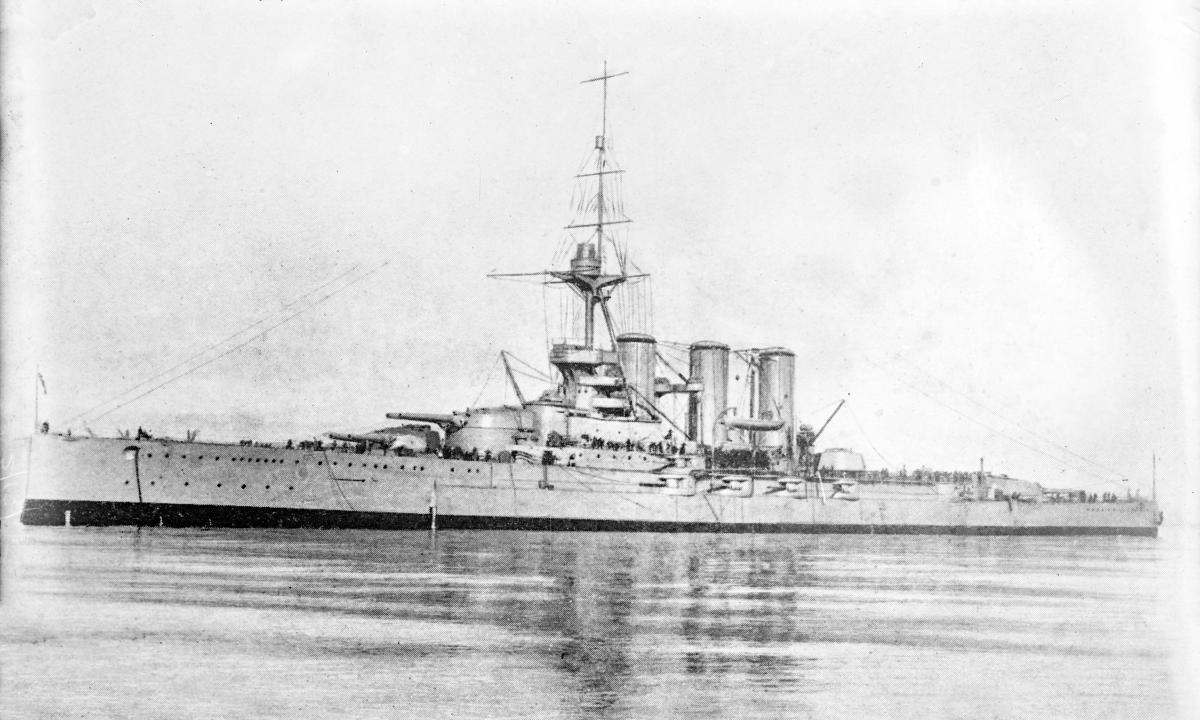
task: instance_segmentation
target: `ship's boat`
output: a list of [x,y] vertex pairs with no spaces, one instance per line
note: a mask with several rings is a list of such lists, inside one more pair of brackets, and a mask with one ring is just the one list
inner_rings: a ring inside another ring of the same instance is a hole
[[[784,347],[734,349],[711,339],[669,346],[686,355],[686,375],[666,360],[663,343],[636,323],[637,313],[615,310],[645,276],[633,266],[612,228],[627,225],[618,185],[621,172],[609,153],[605,123],[592,147],[592,162],[577,178],[588,186],[577,205],[585,215],[569,223],[565,264],[527,276],[571,293],[582,333],[550,343],[549,360],[555,374],[551,388],[526,400],[509,355],[501,355],[518,404],[442,412],[407,410],[386,413],[401,424],[366,432],[330,432],[324,439],[281,447],[258,443],[224,444],[135,437],[106,438],[39,432],[31,439],[28,481],[21,520],[28,524],[108,524],[234,526],[797,532],[1043,534],[1155,534],[1161,517],[1155,503],[1141,500],[1094,503],[1085,495],[1059,494],[1056,502],[1013,502],[1041,494],[1031,482],[1020,491],[982,472],[925,478],[869,473],[860,454],[837,447],[814,453],[815,444],[833,416],[815,433],[802,433],[795,416],[795,354]],[[730,376],[734,362],[745,369],[744,405],[730,405]],[[662,400],[683,399],[687,414],[674,418]],[[589,82],[607,83],[622,74],[606,71]]]

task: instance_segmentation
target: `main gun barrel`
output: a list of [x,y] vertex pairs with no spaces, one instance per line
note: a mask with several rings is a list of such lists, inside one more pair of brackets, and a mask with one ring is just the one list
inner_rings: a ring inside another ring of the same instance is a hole
[[436,424],[446,429],[454,428],[455,429],[462,427],[466,423],[466,419],[463,415],[449,414],[425,413],[394,412],[392,413],[387,413],[386,417],[390,419],[431,423]]
[[382,433],[371,433],[359,434],[347,433],[327,432],[325,435],[334,440],[353,443],[363,443],[390,446],[396,441],[398,435],[394,435]]

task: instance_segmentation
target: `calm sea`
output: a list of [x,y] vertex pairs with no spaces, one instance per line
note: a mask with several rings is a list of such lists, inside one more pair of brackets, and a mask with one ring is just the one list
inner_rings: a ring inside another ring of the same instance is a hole
[[678,718],[1152,718],[1180,716],[1174,702],[1188,682],[1175,671],[1179,649],[1171,622],[1169,547],[1162,539],[688,535],[597,533],[423,532],[36,528],[4,527],[3,623],[0,627],[0,699],[3,717],[159,717]]

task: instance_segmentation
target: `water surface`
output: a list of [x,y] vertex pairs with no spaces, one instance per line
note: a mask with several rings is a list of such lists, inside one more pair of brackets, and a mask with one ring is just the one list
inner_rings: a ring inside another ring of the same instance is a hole
[[4,529],[3,625],[0,629],[0,693],[4,717],[197,717],[646,718],[657,717],[834,718],[1174,718],[1179,679],[1173,678],[1163,540],[1140,538],[966,538],[915,536],[792,536],[475,532],[379,532],[375,531],[106,529],[8,526]]

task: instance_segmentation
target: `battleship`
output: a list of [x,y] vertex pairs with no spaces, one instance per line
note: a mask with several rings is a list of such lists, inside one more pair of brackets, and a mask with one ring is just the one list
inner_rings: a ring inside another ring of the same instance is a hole
[[[112,438],[52,431],[44,424],[31,435],[21,522],[28,525],[97,525],[418,529],[586,530],[694,532],[971,534],[982,535],[1155,535],[1163,517],[1153,499],[1062,490],[986,472],[895,472],[868,470],[861,454],[847,448],[819,448],[821,436],[837,409],[816,430],[795,416],[796,355],[784,346],[737,349],[714,339],[669,345],[613,309],[620,294],[643,278],[613,230],[629,222],[618,199],[619,174],[608,143],[608,84],[616,76],[606,67],[600,76],[583,82],[600,84],[604,98],[600,131],[578,178],[585,187],[556,269],[515,275],[563,290],[582,335],[548,342],[549,388],[527,399],[508,355],[501,355],[517,403],[443,412],[408,411],[388,412],[389,426],[370,432],[331,432],[319,439],[294,443],[179,441],[140,432]],[[686,356],[686,372],[667,362],[668,345]],[[686,411],[673,415],[665,409],[667,397]]]

